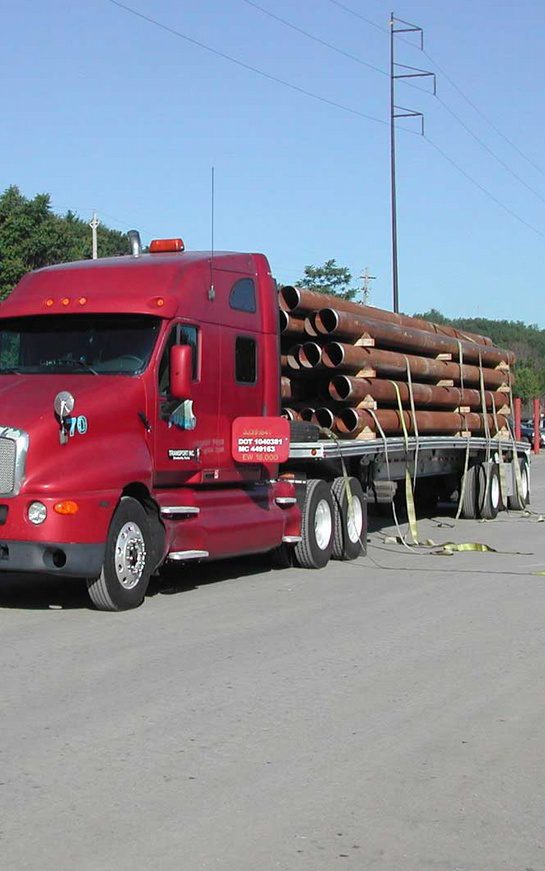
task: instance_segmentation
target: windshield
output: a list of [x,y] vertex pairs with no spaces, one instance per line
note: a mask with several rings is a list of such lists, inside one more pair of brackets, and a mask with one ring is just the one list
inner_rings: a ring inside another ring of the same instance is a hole
[[70,372],[94,374],[134,374],[142,371],[148,363],[161,323],[159,318],[146,315],[120,314],[33,316],[0,320],[0,375],[8,373],[56,374]]

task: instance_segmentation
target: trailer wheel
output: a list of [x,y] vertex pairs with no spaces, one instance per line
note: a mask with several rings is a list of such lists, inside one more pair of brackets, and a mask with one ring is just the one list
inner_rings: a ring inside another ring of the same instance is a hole
[[[349,478],[339,477],[334,480],[331,489],[334,507],[334,532],[332,558],[339,560],[352,560],[366,553],[367,526],[366,521],[366,500],[360,482],[355,478]],[[348,498],[347,488],[350,488],[351,499]]]
[[302,513],[301,533],[302,539],[294,548],[294,556],[297,563],[301,568],[322,568],[326,566],[331,556],[333,545],[333,528],[334,508],[331,490],[328,484],[322,480],[310,479],[307,483],[306,495]]
[[478,466],[478,502],[479,516],[484,519],[495,519],[501,506],[501,490],[499,474],[499,470],[497,464],[489,464],[487,469],[487,465],[483,463]]
[[[466,473],[464,490],[462,503],[461,516],[466,519],[475,519],[478,515],[478,466],[475,465],[468,468]],[[460,488],[463,484],[463,475],[460,481]]]
[[142,505],[133,497],[123,497],[113,516],[107,538],[104,563],[100,577],[96,579],[88,579],[87,586],[90,598],[97,609],[105,611],[121,611],[138,607],[143,601],[149,582],[152,570],[151,551],[151,531],[148,518]]
[[[508,497],[508,507],[513,510],[523,510],[528,504],[530,500],[529,473],[527,458],[523,456],[520,460],[521,486],[521,491],[519,492],[517,488],[513,494]],[[513,458],[513,462],[517,462],[517,458]]]

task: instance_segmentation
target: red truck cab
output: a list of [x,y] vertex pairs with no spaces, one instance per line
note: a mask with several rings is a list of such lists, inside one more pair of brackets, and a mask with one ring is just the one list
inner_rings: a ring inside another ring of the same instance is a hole
[[[0,570],[45,572],[86,578],[92,600],[99,609],[118,610],[136,606],[143,600],[151,573],[166,559],[183,561],[265,552],[299,536],[300,512],[290,483],[278,479],[278,459],[267,437],[280,419],[280,363],[276,287],[266,258],[259,254],[185,252],[180,239],[152,243],[150,254],[62,264],[27,274],[0,308]],[[232,449],[233,427],[241,417],[262,420],[263,461],[245,463]]]

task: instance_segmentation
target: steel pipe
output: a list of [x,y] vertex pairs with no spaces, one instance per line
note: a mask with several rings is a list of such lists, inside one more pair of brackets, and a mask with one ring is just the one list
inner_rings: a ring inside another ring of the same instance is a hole
[[358,315],[408,326],[429,332],[462,339],[468,339],[482,345],[491,346],[492,342],[490,338],[464,331],[460,331],[450,326],[434,324],[423,319],[415,318],[345,300],[338,297],[288,285],[281,288],[280,293],[281,305],[291,313],[298,313],[305,314],[318,311],[325,307],[329,307]]
[[305,336],[305,322],[303,318],[299,318],[290,314],[282,309],[279,309],[280,333],[286,336]]
[[[413,415],[411,411],[403,411],[403,419],[408,434],[414,435],[417,429],[419,434],[435,434],[454,435],[460,432],[483,433],[486,429],[483,415],[472,413],[463,414],[455,412],[435,411],[416,411],[416,428],[415,430]],[[338,413],[338,417],[340,433],[356,436],[365,429],[380,434],[376,421],[377,419],[385,434],[403,434],[403,428],[400,413],[393,410],[381,410],[374,412],[375,417],[367,410],[352,408],[347,408]],[[493,435],[496,431],[494,417],[487,414],[489,432]],[[498,423],[500,427],[506,426],[506,418],[498,414]]]
[[[400,376],[405,379],[407,375],[407,360],[410,367],[412,377],[426,381],[450,380],[459,383],[462,375],[464,384],[480,384],[480,372],[479,367],[438,360],[414,355],[407,355],[374,348],[354,346],[332,341],[322,349],[322,362],[326,367],[355,372],[367,369],[373,370],[382,377],[395,378]],[[483,378],[485,387],[500,387],[506,384],[507,373],[499,369],[483,369]]]
[[412,351],[422,355],[452,354],[454,360],[459,360],[461,350],[463,362],[478,363],[480,359],[483,366],[494,366],[502,363],[513,364],[516,358],[512,352],[492,346],[478,345],[470,341],[432,333],[410,326],[378,320],[369,316],[358,315],[335,308],[323,308],[314,314],[312,318],[313,325],[318,334],[326,335],[334,338],[355,340],[366,334],[386,348],[398,351]]
[[[369,396],[380,403],[397,406],[398,398],[396,384],[403,407],[410,407],[410,393],[408,383],[398,380],[394,382],[379,378],[373,379],[359,378],[346,375],[337,375],[328,384],[328,393],[335,402],[359,403]],[[456,387],[443,387],[417,383],[412,383],[412,390],[415,406],[428,406],[454,410],[455,408],[466,406],[470,408],[481,409],[482,405],[481,392],[476,389],[463,389]],[[491,409],[495,406],[497,411],[507,403],[506,393],[485,391],[486,408]]]
[[315,342],[307,342],[300,346],[298,357],[300,365],[304,368],[315,368],[320,365],[322,358],[322,349],[320,345]]

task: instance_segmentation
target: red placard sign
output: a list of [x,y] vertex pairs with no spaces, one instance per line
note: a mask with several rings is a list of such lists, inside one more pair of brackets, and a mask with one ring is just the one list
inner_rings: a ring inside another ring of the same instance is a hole
[[242,417],[234,420],[232,430],[232,455],[235,461],[243,463],[281,463],[288,459],[289,453],[290,430],[288,420],[280,417]]

